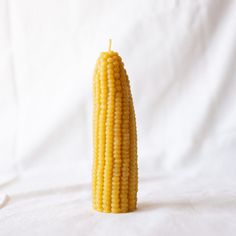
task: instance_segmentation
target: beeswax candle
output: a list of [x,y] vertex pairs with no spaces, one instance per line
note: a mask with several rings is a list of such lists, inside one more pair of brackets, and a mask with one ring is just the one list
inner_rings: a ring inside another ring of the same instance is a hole
[[136,210],[137,201],[138,179],[137,154],[137,146],[136,123],[133,103],[128,76],[121,58],[118,53],[111,50],[111,39],[109,42],[109,50],[106,52],[102,52],[96,64],[93,81],[93,107],[94,111],[93,118],[93,136],[94,154],[92,180],[92,190],[93,206],[95,210],[110,213],[122,213]]

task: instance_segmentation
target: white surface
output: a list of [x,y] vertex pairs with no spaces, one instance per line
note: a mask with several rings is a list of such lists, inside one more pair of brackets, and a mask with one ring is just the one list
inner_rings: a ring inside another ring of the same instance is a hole
[[[23,235],[149,235],[179,235],[226,236],[235,235],[236,201],[236,121],[236,29],[235,24],[236,1],[204,0],[189,1],[139,0],[103,1],[49,0],[38,1],[26,0],[0,0],[0,7],[0,207],[0,236]],[[113,49],[118,51],[123,59],[130,78],[137,116],[139,157],[139,210],[133,213],[117,215],[96,213],[91,208],[90,178],[92,157],[91,141],[92,87],[93,68],[100,51],[106,50],[109,37],[113,38]]]

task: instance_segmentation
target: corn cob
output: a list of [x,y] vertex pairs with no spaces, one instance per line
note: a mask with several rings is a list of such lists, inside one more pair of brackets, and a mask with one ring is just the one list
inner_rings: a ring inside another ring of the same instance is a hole
[[117,52],[111,51],[111,42],[110,40],[109,51],[101,53],[97,61],[94,74],[93,85],[94,110],[93,119],[93,134],[94,156],[93,162],[92,185],[93,208],[98,211],[110,213],[122,213],[136,210],[137,200],[138,175],[137,158],[137,141],[135,116],[132,97],[130,89],[129,80],[121,58]]

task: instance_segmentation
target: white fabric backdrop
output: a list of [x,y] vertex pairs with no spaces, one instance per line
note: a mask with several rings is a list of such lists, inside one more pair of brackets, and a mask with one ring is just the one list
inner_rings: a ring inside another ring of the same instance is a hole
[[[1,236],[18,235],[170,235],[235,235],[236,225],[236,36],[236,1],[206,0],[185,1],[181,0],[122,0],[118,1],[48,0],[0,0],[0,232]],[[139,210],[133,213],[116,215],[96,213],[91,208],[90,178],[92,158],[91,139],[92,89],[92,75],[96,59],[101,51],[106,51],[109,37],[113,38],[113,49],[119,52],[123,59],[130,78],[137,116],[139,159]]]

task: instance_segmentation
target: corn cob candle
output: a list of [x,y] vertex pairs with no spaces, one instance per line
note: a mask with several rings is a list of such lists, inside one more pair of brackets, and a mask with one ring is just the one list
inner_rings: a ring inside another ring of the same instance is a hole
[[110,213],[122,213],[136,210],[137,201],[138,179],[137,154],[137,146],[136,123],[132,97],[130,89],[129,80],[121,58],[117,52],[111,51],[111,40],[109,41],[109,52],[102,52],[97,61],[93,81],[94,110],[93,119],[93,136],[94,154],[92,180],[92,188],[93,206],[95,210]]

